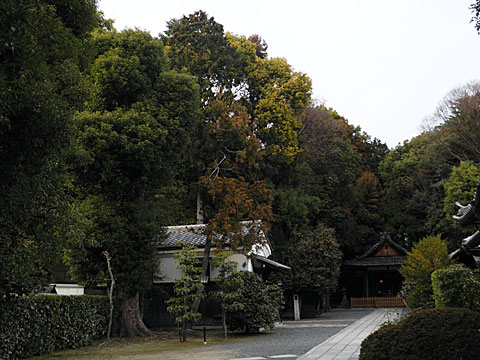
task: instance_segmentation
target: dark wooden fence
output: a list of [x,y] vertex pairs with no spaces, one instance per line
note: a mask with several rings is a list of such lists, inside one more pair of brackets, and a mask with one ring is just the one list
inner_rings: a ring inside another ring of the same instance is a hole
[[405,307],[403,299],[399,297],[379,297],[357,298],[353,298],[353,296],[350,300],[352,308],[366,308],[371,307],[375,308],[390,307]]

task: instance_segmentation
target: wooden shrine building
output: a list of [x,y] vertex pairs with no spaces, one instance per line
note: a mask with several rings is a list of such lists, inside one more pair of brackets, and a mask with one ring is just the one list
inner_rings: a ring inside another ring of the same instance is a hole
[[398,295],[402,285],[402,278],[398,270],[404,263],[406,256],[407,250],[394,241],[388,233],[382,233],[379,241],[366,252],[362,255],[352,260],[345,262],[344,270],[346,277],[346,286],[351,302],[352,308],[357,305],[363,307],[367,306],[372,307],[403,306],[403,303]]

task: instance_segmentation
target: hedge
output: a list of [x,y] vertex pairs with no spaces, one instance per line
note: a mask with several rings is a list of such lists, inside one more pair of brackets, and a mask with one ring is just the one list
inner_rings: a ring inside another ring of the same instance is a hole
[[480,310],[480,283],[471,269],[458,265],[453,265],[446,268],[436,270],[431,276],[435,302],[435,307],[461,307],[468,308],[472,310]]
[[23,358],[48,353],[52,351],[89,345],[94,340],[105,336],[108,324],[109,308],[108,298],[103,296],[25,296],[19,297],[6,304],[0,314],[0,359],[5,360]]
[[458,308],[436,308],[434,309],[420,310],[399,321],[397,324],[384,326],[368,336],[361,344],[360,360],[453,360],[475,360],[480,358],[480,313],[468,309]]

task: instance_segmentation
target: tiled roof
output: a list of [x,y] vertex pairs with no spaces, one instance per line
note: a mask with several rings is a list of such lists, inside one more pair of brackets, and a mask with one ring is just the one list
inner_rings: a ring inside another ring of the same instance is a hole
[[193,245],[199,247],[204,247],[206,242],[206,235],[198,234],[190,232],[171,232],[167,233],[167,237],[163,243],[162,243],[161,247],[176,247],[176,242],[183,242],[189,245]]
[[[204,224],[197,224],[193,225],[189,225],[173,226],[166,227],[167,237],[160,246],[161,249],[170,248],[179,248],[175,243],[181,242],[198,247],[204,247],[206,243],[206,236],[202,233],[206,225]],[[243,222],[244,228],[242,229],[242,233],[246,234],[254,224],[250,221],[246,222]],[[220,237],[215,235],[212,242],[215,243]],[[228,239],[226,239],[226,243],[228,244]],[[263,235],[263,232],[260,233]]]
[[[344,262],[346,265],[355,266],[396,266],[401,265],[405,262],[405,257],[408,251],[400,245],[391,239],[391,235],[385,232],[382,233],[379,241],[374,245],[366,252],[362,255],[352,260]],[[399,255],[389,256],[374,256],[381,248],[387,241],[391,247],[399,253]]]
[[406,255],[408,251],[400,245],[394,241],[392,239],[389,233],[385,232],[381,234],[380,239],[377,243],[370,248],[367,252],[357,258],[358,259],[359,259],[371,256],[378,252],[385,242],[388,242],[391,247],[396,250],[399,254],[404,255]]

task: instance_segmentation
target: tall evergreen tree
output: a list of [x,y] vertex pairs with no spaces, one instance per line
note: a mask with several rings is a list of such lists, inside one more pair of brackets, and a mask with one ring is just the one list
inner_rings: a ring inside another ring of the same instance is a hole
[[[4,0],[1,6],[0,19],[0,236],[3,240],[1,245],[0,298],[30,291],[34,285],[45,283],[49,278],[41,279],[42,275],[49,275],[54,264],[61,259],[62,244],[65,237],[81,231],[74,221],[66,184],[65,160],[71,149],[73,130],[73,112],[81,109],[86,94],[83,73],[89,60],[86,44],[90,31],[101,23],[94,0],[78,0],[66,7],[56,1],[38,0]],[[12,247],[12,241],[21,246]]]
[[120,33],[113,31],[98,31],[94,39],[98,54],[91,68],[91,92],[87,110],[76,115],[79,151],[73,166],[78,195],[82,202],[82,208],[90,224],[88,243],[72,244],[69,254],[69,261],[76,279],[93,282],[103,278],[106,270],[101,254],[105,250],[110,254],[112,267],[115,273],[117,294],[122,301],[122,334],[128,336],[144,335],[150,333],[140,318],[138,294],[149,288],[157,271],[155,251],[161,238],[160,225],[166,222],[160,218],[162,206],[167,206],[167,202],[159,195],[163,187],[171,184],[179,171],[189,140],[189,129],[195,126],[197,110],[199,105],[198,86],[191,76],[167,71],[162,43],[145,32],[134,30],[126,30]]

